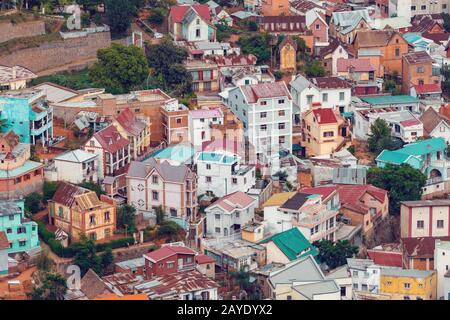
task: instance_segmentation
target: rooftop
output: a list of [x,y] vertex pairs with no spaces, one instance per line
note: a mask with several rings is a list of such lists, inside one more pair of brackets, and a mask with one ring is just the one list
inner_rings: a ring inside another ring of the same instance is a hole
[[181,163],[185,163],[194,157],[195,151],[193,147],[189,145],[183,144],[173,144],[164,149],[159,150],[152,154],[149,158],[153,158],[173,160]]
[[385,105],[404,104],[419,103],[419,99],[416,98],[408,95],[397,95],[395,96],[361,96],[360,99],[365,102],[372,105]]
[[38,76],[31,71],[21,66],[15,66],[11,67],[0,65],[0,85],[6,85],[12,82],[17,81],[26,80],[30,80],[34,78],[38,78],[36,77]]
[[248,103],[256,103],[260,99],[267,99],[281,97],[287,97],[290,101],[291,97],[290,94],[284,82],[280,81],[281,82],[269,83],[262,83],[251,85],[244,85],[239,87],[245,97]]
[[97,157],[97,155],[89,152],[84,151],[80,149],[75,149],[77,150],[72,150],[62,154],[60,154],[54,157],[54,160],[64,161],[78,163],[82,163],[93,159]]
[[279,206],[286,202],[287,200],[296,194],[296,192],[283,192],[281,193],[276,193],[271,196],[263,205],[264,207],[273,206]]
[[414,52],[408,53],[403,56],[403,59],[410,64],[423,63],[431,63],[434,61],[433,60],[429,54],[425,51],[416,51]]
[[387,268],[382,268],[381,270],[381,274],[386,276],[397,277],[401,277],[420,278],[424,278],[428,277],[434,273],[436,272],[432,270],[405,269],[394,267],[389,267]]
[[228,212],[232,212],[236,209],[242,209],[247,207],[256,202],[256,199],[250,196],[245,193],[240,191],[237,191],[220,198],[210,205],[206,210],[209,210],[214,207],[218,206]]

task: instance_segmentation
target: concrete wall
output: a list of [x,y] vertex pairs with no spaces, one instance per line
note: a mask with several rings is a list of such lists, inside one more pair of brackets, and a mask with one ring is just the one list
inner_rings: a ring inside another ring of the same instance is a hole
[[39,35],[45,34],[45,25],[44,21],[33,21],[17,23],[14,24],[8,21],[0,22],[0,43],[5,42],[9,40],[17,38],[34,36]]
[[82,37],[45,43],[37,47],[20,50],[10,54],[0,56],[0,65],[12,66],[15,65],[20,65],[29,69],[35,73],[77,62],[86,63],[86,60],[95,59],[98,49],[104,48],[109,46],[111,42],[111,37],[109,32],[100,32]]

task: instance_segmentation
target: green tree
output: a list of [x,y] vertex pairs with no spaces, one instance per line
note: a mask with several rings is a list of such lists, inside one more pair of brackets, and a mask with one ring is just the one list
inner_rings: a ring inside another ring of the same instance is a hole
[[269,33],[261,33],[260,34],[241,36],[237,43],[241,48],[243,54],[254,54],[257,58],[258,63],[266,63],[270,61],[271,56],[271,52],[270,45],[272,37]]
[[100,256],[100,261],[102,268],[102,270],[103,274],[107,274],[110,270],[113,262],[114,261],[114,257],[112,251],[112,249],[108,247]]
[[120,230],[127,230],[127,232],[135,232],[136,230],[135,219],[135,215],[136,209],[132,206],[128,204],[123,204],[117,208],[117,228]]
[[192,84],[192,75],[188,72],[183,64],[174,64],[171,65],[167,74],[165,78],[166,84],[169,88],[173,90],[173,95],[179,96],[190,93]]
[[122,35],[127,31],[131,24],[132,16],[136,13],[136,8],[130,0],[105,0],[105,5],[106,15],[108,19],[108,24],[110,27],[113,34],[118,35]]
[[67,284],[65,278],[57,273],[51,272],[49,273],[43,273],[42,280],[41,278],[42,284],[40,287],[34,288],[30,295],[32,300],[63,300],[64,296],[67,291]]
[[441,13],[441,15],[444,21],[443,27],[444,27],[446,32],[450,32],[450,15],[447,13]]
[[400,148],[401,144],[391,136],[391,129],[388,124],[384,119],[377,118],[371,126],[371,132],[368,139],[368,145],[369,151],[373,153],[377,156],[380,152],[386,149],[389,150],[394,150]]
[[100,198],[101,195],[105,195],[106,193],[101,187],[99,184],[92,182],[83,182],[77,185],[79,185],[79,186],[96,192],[97,196]]
[[389,165],[383,168],[371,167],[367,173],[367,183],[389,191],[389,206],[390,214],[395,215],[399,214],[401,201],[412,201],[421,199],[422,191],[426,181],[426,176],[420,171],[407,164],[403,164],[399,166]]
[[44,181],[43,190],[43,200],[45,204],[46,202],[47,204],[48,200],[52,199],[58,187],[59,183],[56,181]]
[[90,268],[99,275],[102,275],[102,266],[100,257],[97,255],[96,250],[95,243],[84,235],[82,235],[79,241],[73,244],[72,248],[75,253],[73,262],[80,267],[81,273],[82,277]]
[[311,62],[306,62],[306,64],[304,66],[304,71],[306,76],[309,77],[323,77],[325,74],[325,70],[321,63],[318,61],[315,60]]
[[42,197],[39,193],[35,192],[33,192],[25,197],[25,210],[34,214],[40,211],[41,205]]
[[174,241],[178,240],[178,236],[182,229],[176,222],[172,221],[163,221],[159,227],[157,233],[158,237],[167,237],[171,242]]
[[148,19],[149,22],[154,25],[160,25],[164,22],[164,18],[166,13],[164,9],[162,8],[156,8],[152,10],[151,14]]
[[133,45],[127,46],[116,43],[114,43],[108,48],[98,50],[97,55],[98,61],[91,67],[89,75],[93,82],[96,86],[103,87],[109,92],[113,94],[127,93],[131,90],[139,88],[148,76],[148,65],[143,50]]
[[41,251],[40,255],[37,260],[36,262],[38,270],[42,272],[50,272],[53,266],[53,262],[49,257],[47,251]]
[[156,222],[159,226],[164,221],[165,213],[162,207],[163,206],[158,206],[155,210],[156,218]]
[[83,9],[85,11],[89,12],[90,15],[94,15],[97,11],[98,6],[104,1],[100,0],[76,0],[76,3],[80,5]]
[[346,259],[354,256],[358,251],[358,247],[353,245],[347,240],[339,240],[334,243],[329,240],[323,240],[319,241],[315,241],[313,245],[318,249],[319,253],[317,257],[320,262],[326,264],[329,268],[333,269],[346,264]]

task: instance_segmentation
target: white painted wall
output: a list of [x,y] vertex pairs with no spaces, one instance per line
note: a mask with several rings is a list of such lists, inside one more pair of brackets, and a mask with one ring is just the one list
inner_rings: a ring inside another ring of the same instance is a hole
[[[445,299],[446,294],[445,289],[445,275],[450,269],[450,241],[442,241],[436,240],[436,243],[434,255],[434,268],[437,273],[437,299],[440,299],[442,297]],[[448,299],[448,293],[447,296]]]

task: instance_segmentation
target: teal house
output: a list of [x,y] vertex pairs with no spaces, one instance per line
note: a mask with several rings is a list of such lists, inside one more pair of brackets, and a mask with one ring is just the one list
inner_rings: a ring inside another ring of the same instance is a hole
[[5,125],[1,128],[1,132],[5,133],[12,129],[20,138],[20,142],[24,143],[48,145],[53,136],[52,108],[47,103],[46,97],[43,91],[27,89],[9,94],[0,96],[0,119]]
[[445,158],[445,151],[447,144],[443,138],[433,138],[431,139],[423,140],[408,144],[396,151],[383,150],[375,160],[378,167],[384,167],[388,164],[396,165],[407,164],[411,165],[412,167],[422,171],[426,175],[427,179],[432,179],[436,181],[448,180],[447,169],[450,168],[450,161]]
[[38,235],[38,226],[35,222],[25,218],[24,213],[24,199],[19,199],[17,200],[8,200],[0,201],[0,232],[4,232],[9,242],[8,254],[23,252],[34,252],[38,249],[40,249],[40,243]]

